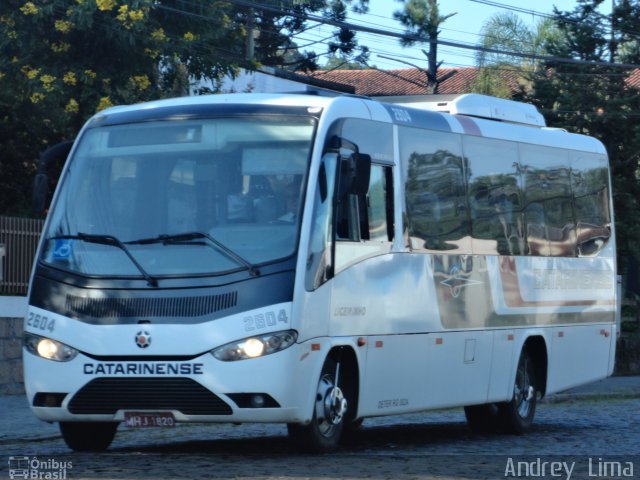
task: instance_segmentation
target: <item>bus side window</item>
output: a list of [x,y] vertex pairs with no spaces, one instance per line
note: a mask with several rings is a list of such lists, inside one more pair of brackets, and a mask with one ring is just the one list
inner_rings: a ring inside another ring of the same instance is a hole
[[[359,212],[362,208],[361,201],[360,203],[357,195],[349,194],[343,198],[338,200],[336,214],[336,238],[340,240],[360,241],[360,229]],[[366,214],[363,210],[362,215]]]
[[574,198],[574,205],[576,221],[578,254],[582,256],[591,256],[597,254],[607,243],[611,235],[609,204],[608,176],[606,158],[602,155],[583,153],[571,153],[571,182]]
[[392,168],[380,165],[372,165],[368,191],[366,195],[358,195],[350,194],[344,199],[338,201],[337,220],[336,225],[337,239],[344,241],[393,241],[392,217],[393,213]]
[[399,127],[400,152],[404,175],[407,228],[411,249],[417,251],[449,251],[468,252],[470,248],[469,241],[467,203],[465,183],[465,173],[460,136],[456,134],[449,134],[407,127]]
[[314,203],[311,230],[307,255],[305,285],[306,290],[313,291],[327,281],[333,274],[333,268],[331,256],[333,229],[333,209],[337,159],[338,155],[334,153],[327,153],[323,158],[318,174],[318,179],[313,199]]
[[518,143],[479,137],[468,136],[463,139],[464,152],[468,160],[470,206],[471,210],[471,228],[473,252],[477,254],[496,255],[526,255],[526,247],[520,170],[518,159]]
[[573,202],[570,179],[569,156],[567,151],[542,146],[521,144],[520,149],[523,176],[527,233],[527,242],[531,255],[572,257],[576,255],[576,233]]
[[393,210],[392,167],[380,165],[371,165],[371,171],[368,190],[365,194],[358,195],[350,194],[342,201],[338,203],[336,229],[335,268],[337,272],[346,267],[366,258],[389,252],[393,238]]
[[394,232],[393,225],[393,190],[392,171],[391,167],[385,167],[372,164],[369,191],[366,199],[367,217],[366,215],[367,223],[361,230],[366,234],[365,239],[373,241],[392,241]]

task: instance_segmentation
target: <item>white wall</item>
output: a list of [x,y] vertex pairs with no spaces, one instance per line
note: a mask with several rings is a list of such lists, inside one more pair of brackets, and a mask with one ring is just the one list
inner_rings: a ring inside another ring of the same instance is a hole
[[[222,93],[293,93],[316,92],[336,93],[335,91],[280,77],[275,73],[266,73],[263,71],[249,71],[242,69],[234,79],[226,75],[221,81],[220,86]],[[201,81],[193,87],[192,92],[200,88],[205,87],[215,90],[217,85],[210,81]],[[262,67],[266,71],[270,71],[269,67]]]
[[0,317],[9,318],[17,318],[24,317],[27,312],[27,297],[7,296],[0,296]]

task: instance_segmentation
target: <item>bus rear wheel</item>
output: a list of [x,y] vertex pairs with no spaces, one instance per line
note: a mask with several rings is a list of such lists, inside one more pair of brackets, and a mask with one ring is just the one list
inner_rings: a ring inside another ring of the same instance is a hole
[[112,442],[115,436],[118,426],[118,422],[60,422],[60,430],[63,438],[68,447],[75,451],[83,452],[100,451],[105,450]]
[[499,410],[503,425],[507,432],[517,434],[522,434],[527,432],[531,428],[536,408],[538,391],[536,386],[535,369],[533,361],[525,349],[520,356],[516,373],[513,396],[511,401],[499,404]]
[[319,380],[314,403],[314,410],[311,422],[307,425],[295,424],[288,424],[288,432],[291,439],[297,447],[303,450],[316,453],[329,452],[334,450],[338,447],[345,425],[345,418],[348,408],[348,403],[347,399],[338,383],[342,383],[339,373],[339,364],[329,357],[325,363]]

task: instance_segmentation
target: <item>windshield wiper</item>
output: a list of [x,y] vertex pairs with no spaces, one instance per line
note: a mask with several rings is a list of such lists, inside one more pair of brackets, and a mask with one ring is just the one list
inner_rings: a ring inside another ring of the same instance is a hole
[[196,231],[170,235],[166,234],[157,235],[157,237],[147,238],[126,242],[126,244],[131,244],[140,245],[157,243],[170,244],[188,244],[189,241],[197,239],[205,239],[209,241],[209,244],[223,253],[227,256],[246,268],[249,272],[251,276],[259,276],[260,273],[256,266],[238,254],[211,235],[204,232]]
[[154,287],[158,287],[158,280],[149,274],[135,258],[124,243],[114,236],[97,234],[88,234],[79,232],[75,235],[62,235],[50,237],[46,240],[55,240],[74,239],[86,242],[107,245],[111,245],[121,249],[131,261],[146,280],[149,286]]

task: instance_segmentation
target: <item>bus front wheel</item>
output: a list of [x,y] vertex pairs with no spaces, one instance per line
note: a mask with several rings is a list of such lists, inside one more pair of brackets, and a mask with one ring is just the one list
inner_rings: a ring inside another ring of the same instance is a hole
[[337,449],[345,424],[345,418],[348,407],[348,401],[340,386],[343,382],[340,376],[340,365],[330,358],[325,363],[318,384],[314,404],[314,410],[311,422],[307,425],[295,424],[288,424],[289,435],[294,444],[305,451],[316,452],[327,452]]
[[118,426],[118,422],[60,422],[60,430],[63,438],[68,447],[75,451],[101,451],[106,449],[114,439]]

